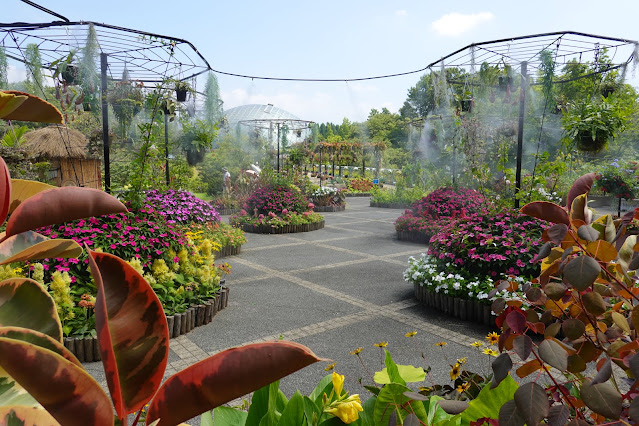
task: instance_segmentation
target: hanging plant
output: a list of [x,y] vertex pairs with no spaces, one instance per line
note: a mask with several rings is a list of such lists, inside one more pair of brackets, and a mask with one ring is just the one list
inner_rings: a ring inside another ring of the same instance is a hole
[[562,119],[565,135],[562,140],[565,145],[569,147],[576,146],[576,148],[582,151],[593,152],[599,152],[606,146],[609,140],[623,131],[625,127],[626,113],[613,101],[602,98],[598,101],[585,101],[579,102],[569,105]]
[[184,102],[186,101],[187,93],[189,92],[193,92],[193,90],[189,84],[185,81],[178,80],[174,80],[174,89],[176,93],[176,98],[178,102]]

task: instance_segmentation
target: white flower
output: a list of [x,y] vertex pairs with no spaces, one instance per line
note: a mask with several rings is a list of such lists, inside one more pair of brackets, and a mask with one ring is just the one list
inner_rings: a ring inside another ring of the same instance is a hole
[[453,289],[455,290],[459,290],[461,287],[460,283],[456,282],[453,285]]

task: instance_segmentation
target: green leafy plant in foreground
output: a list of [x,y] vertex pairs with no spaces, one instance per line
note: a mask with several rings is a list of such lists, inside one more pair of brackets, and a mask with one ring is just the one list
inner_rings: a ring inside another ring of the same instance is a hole
[[[0,395],[0,423],[23,424],[106,425],[127,424],[129,413],[139,413],[149,403],[146,419],[147,424],[174,425],[250,392],[319,360],[307,347],[284,341],[268,342],[229,349],[206,359],[170,377],[161,385],[168,359],[169,337],[166,320],[160,302],[148,284],[134,268],[118,257],[89,250],[90,267],[98,289],[95,305],[97,336],[111,398],[62,344],[62,329],[53,300],[42,285],[30,279],[11,279],[0,282]],[[0,264],[52,257],[76,257],[83,251],[77,243],[67,240],[49,240],[32,231],[39,227],[85,217],[127,211],[116,198],[97,190],[71,187],[50,189],[34,193],[14,192],[6,165],[0,159],[0,224],[11,214],[0,242]],[[53,106],[28,96],[0,92],[0,117],[21,120],[38,120],[40,110],[53,122],[61,122],[61,116]],[[27,111],[21,114],[22,104]]]

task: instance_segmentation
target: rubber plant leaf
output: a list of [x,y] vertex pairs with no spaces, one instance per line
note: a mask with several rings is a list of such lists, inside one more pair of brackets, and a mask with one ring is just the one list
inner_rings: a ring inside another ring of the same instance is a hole
[[590,190],[595,179],[595,173],[589,173],[582,176],[575,181],[572,186],[568,193],[566,206],[570,209],[573,205],[573,200],[579,196],[583,194],[589,194]]
[[10,174],[7,166],[1,156],[0,159],[0,225],[4,223],[8,215],[12,194],[12,190]]
[[0,282],[0,327],[13,326],[35,330],[47,335],[62,343],[62,329],[54,301],[44,287],[36,281],[25,278],[12,278]]
[[560,223],[570,226],[570,220],[568,214],[565,209],[553,203],[542,201],[536,201],[527,204],[521,208],[521,212],[530,216],[553,223],[559,224]]
[[113,410],[109,399],[98,383],[82,368],[50,350],[25,342],[0,336],[0,365],[61,424],[70,426],[79,425],[113,425]]
[[50,103],[36,96],[18,91],[9,90],[1,92],[3,97],[9,94],[20,98],[27,97],[21,104],[10,112],[1,112],[0,117],[5,120],[25,121],[46,123],[63,124],[62,115],[58,109]]
[[147,424],[160,419],[159,425],[172,425],[189,419],[262,387],[318,361],[322,361],[307,347],[297,343],[284,341],[273,341],[242,346],[228,349],[195,364],[169,378],[162,385],[148,408]]
[[102,191],[96,189],[76,187],[63,187],[42,191],[22,202],[12,214],[7,223],[5,238],[30,230],[46,226],[65,222],[86,217],[98,216],[113,213],[127,212],[125,206],[116,198]]
[[82,247],[75,240],[65,239],[50,239],[32,231],[28,231],[9,237],[0,243],[0,265],[31,260],[51,258],[76,258],[82,254]]
[[52,189],[56,187],[41,182],[21,179],[11,179],[12,190],[9,211],[9,215],[25,200],[34,195],[45,190]]
[[113,255],[91,251],[87,247],[91,272],[97,287],[95,307],[96,327],[100,349],[108,385],[118,417],[126,422],[126,415],[142,408],[156,392],[162,380],[167,364],[169,349],[169,339],[168,326],[161,303],[150,286],[139,273],[123,260]]
[[2,406],[0,409],[0,424],[9,425],[27,425],[50,426],[58,426],[59,424],[48,412],[41,408],[36,407],[18,406]]
[[35,330],[19,327],[0,327],[0,337],[22,341],[36,345],[54,352],[71,362],[81,367],[82,365],[78,359],[60,342],[45,334]]
[[1,91],[0,90],[0,119],[14,111],[23,103],[29,98],[25,95],[17,95]]

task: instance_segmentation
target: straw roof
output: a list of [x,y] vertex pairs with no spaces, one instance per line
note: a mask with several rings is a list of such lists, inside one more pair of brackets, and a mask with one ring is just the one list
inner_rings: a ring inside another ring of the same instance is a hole
[[89,158],[87,150],[88,140],[80,131],[63,126],[53,125],[47,127],[27,132],[24,136],[25,141],[24,147],[31,155],[52,158],[67,158],[84,159]]

